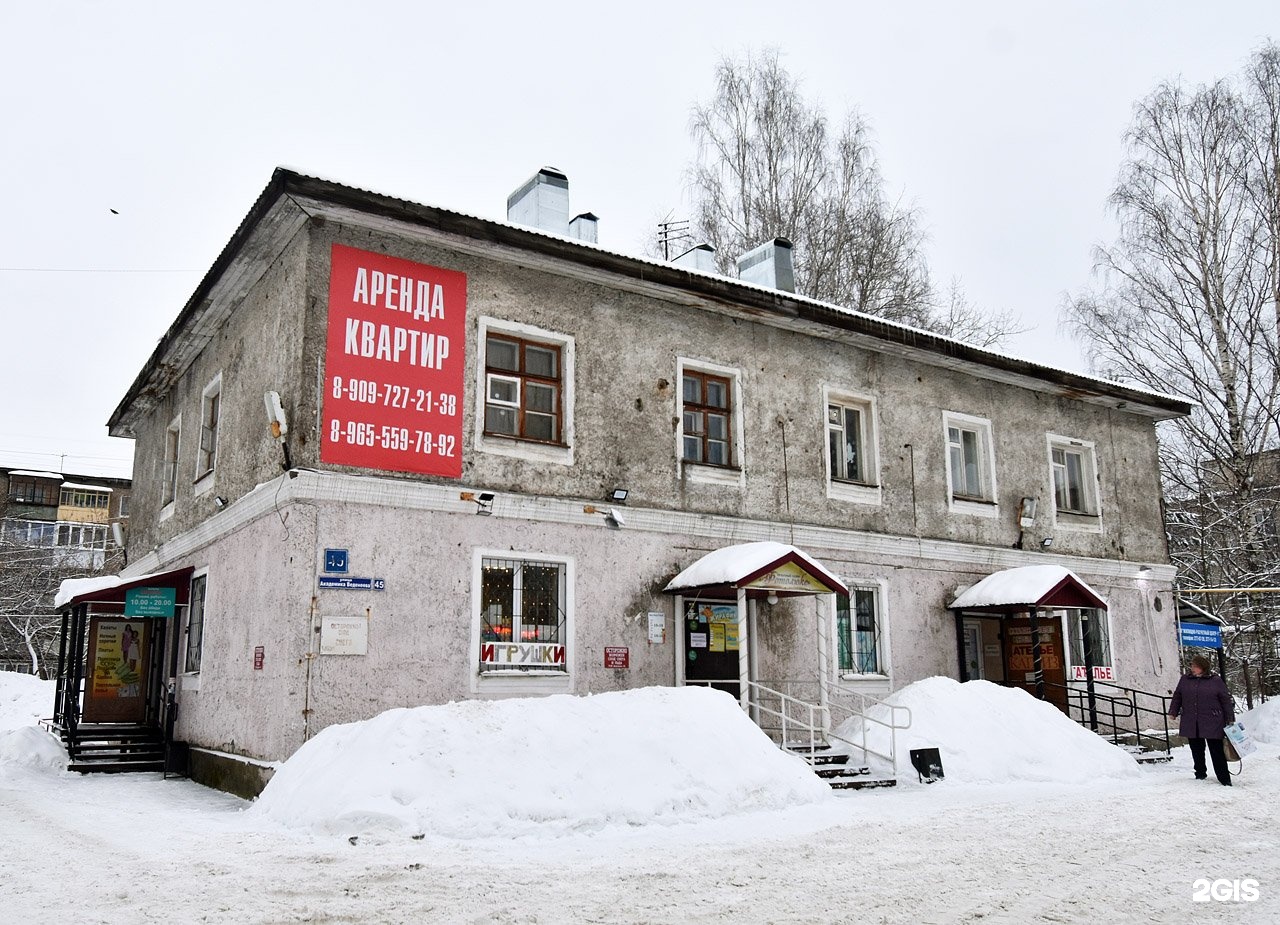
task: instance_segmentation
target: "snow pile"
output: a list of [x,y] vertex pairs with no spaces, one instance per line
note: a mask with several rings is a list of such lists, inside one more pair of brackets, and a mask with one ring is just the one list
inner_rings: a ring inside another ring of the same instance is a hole
[[1239,715],[1238,719],[1252,739],[1258,742],[1280,745],[1280,698],[1272,698],[1252,709]]
[[35,725],[40,718],[50,716],[54,707],[55,682],[40,679],[32,675],[5,671],[0,671],[0,731]]
[[327,728],[301,748],[276,773],[250,812],[289,826],[342,835],[379,830],[465,839],[594,830],[606,827],[680,823],[833,799],[829,789],[802,760],[779,750],[725,693],[693,687],[644,689],[584,697],[571,696],[467,702],[392,710],[366,721]]
[[0,780],[14,767],[38,771],[62,771],[66,769],[68,758],[64,747],[49,733],[35,726],[0,731]]
[[[1003,687],[986,681],[958,682],[946,677],[933,677],[914,683],[887,697],[886,702],[911,709],[911,727],[898,733],[898,768],[903,775],[913,775],[909,757],[910,748],[939,748],[947,781],[991,783],[1022,781],[1081,783],[1096,779],[1133,776],[1141,773],[1132,756],[1069,719],[1052,704],[1039,701],[1021,689]],[[888,755],[890,733],[883,727],[868,722],[868,747]],[[839,737],[861,744],[861,725],[855,717],[834,730]],[[888,721],[889,712],[886,707],[874,706],[867,715]],[[906,721],[902,711],[896,711],[899,722]]]

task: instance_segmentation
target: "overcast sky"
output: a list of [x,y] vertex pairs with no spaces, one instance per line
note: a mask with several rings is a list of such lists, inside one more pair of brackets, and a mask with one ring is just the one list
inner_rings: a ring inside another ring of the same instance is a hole
[[1114,233],[1106,209],[1133,103],[1166,78],[1198,83],[1234,74],[1260,42],[1280,35],[1280,6],[1271,2],[881,3],[585,3],[235,2],[204,3],[21,3],[0,1],[0,299],[4,346],[0,369],[0,465],[128,476],[132,442],[105,437],[105,422],[163,333],[278,164],[404,198],[504,219],[505,196],[542,165],[556,165],[570,176],[572,209],[601,215],[601,245],[637,253],[654,222],[667,212],[688,215],[684,187],[690,106],[709,95],[717,58],[769,45],[836,118],[854,106],[869,120],[891,191],[922,209],[929,234],[929,260],[940,283],[958,276],[974,303],[1015,312],[1031,330],[1007,349],[1032,360],[1084,371],[1079,351],[1057,328],[1062,295],[1090,284],[1093,246]]

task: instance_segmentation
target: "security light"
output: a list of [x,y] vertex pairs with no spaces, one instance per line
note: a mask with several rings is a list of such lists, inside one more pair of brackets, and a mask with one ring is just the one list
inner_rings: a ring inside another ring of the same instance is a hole
[[618,509],[610,508],[605,515],[605,520],[607,525],[615,529],[620,528],[625,525],[625,521]]
[[213,498],[213,502],[216,508],[220,510],[224,509],[228,503],[225,497],[219,495]]
[[1042,540],[1042,547],[1047,548],[1051,547],[1053,543],[1053,537],[1047,537]]
[[625,504],[630,491],[625,488],[614,488],[608,494],[607,499],[619,504]]
[[492,514],[492,503],[496,495],[491,492],[482,492],[478,494],[470,491],[462,491],[459,496],[461,501],[470,501],[477,505],[476,515],[486,516]]

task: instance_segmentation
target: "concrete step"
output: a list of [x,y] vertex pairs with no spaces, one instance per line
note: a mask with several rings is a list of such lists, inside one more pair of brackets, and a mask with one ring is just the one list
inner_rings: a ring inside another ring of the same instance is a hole
[[819,777],[825,779],[836,779],[866,776],[870,774],[870,767],[854,767],[843,765],[815,766],[814,773]]
[[114,773],[164,771],[164,763],[163,758],[149,758],[140,760],[73,761],[69,763],[67,770],[82,773]]
[[894,778],[840,778],[826,781],[833,790],[855,790],[896,787],[898,781]]

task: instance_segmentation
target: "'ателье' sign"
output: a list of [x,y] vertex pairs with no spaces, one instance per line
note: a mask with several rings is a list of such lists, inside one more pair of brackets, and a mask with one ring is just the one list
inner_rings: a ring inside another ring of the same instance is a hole
[[321,453],[324,462],[381,470],[460,477],[462,461],[462,409],[465,357],[466,275],[462,273],[336,244],[332,246]]

